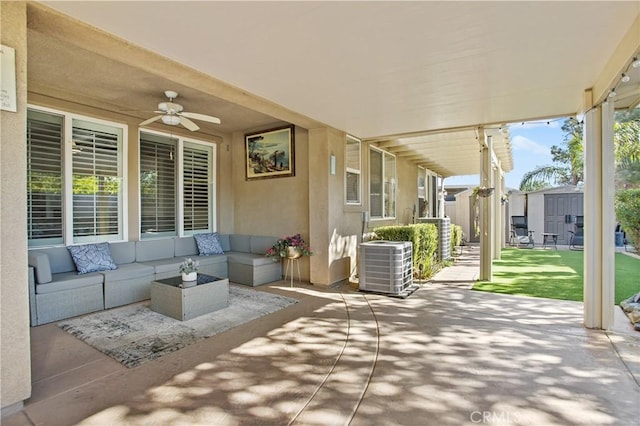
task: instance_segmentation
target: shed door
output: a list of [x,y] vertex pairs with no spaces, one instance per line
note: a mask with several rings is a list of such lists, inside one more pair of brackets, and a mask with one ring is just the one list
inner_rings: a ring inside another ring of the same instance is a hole
[[544,232],[549,233],[554,233],[558,234],[558,244],[568,245],[570,237],[569,232],[573,230],[573,225],[566,222],[565,218],[567,215],[576,216],[583,216],[583,193],[563,193],[561,194],[545,194],[544,199],[545,213]]

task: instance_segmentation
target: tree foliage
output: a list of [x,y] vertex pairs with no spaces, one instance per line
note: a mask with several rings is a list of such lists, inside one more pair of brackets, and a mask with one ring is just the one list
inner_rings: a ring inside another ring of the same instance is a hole
[[640,250],[640,188],[632,189],[618,191],[615,198],[615,208],[616,216],[625,231],[632,241],[635,248]]
[[[549,165],[539,166],[523,175],[520,186],[520,190],[529,192],[556,185],[578,185],[584,181],[584,161],[583,124],[573,118],[566,119],[561,128],[564,134],[562,147],[555,145],[550,148],[553,164]],[[614,126],[614,137],[616,165],[616,188],[640,188],[640,108],[616,113],[616,122]]]

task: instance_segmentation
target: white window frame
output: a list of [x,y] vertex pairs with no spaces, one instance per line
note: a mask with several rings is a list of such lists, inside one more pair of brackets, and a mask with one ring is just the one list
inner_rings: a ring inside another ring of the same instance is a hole
[[[426,168],[418,166],[417,197],[417,202],[418,210],[416,213],[416,218],[422,218],[429,217],[429,206],[430,206],[428,190],[429,187],[428,182],[428,174]],[[421,198],[426,206],[425,211],[422,211]],[[423,186],[420,186],[421,178],[422,180]]]
[[[395,155],[373,146],[370,146],[370,151],[376,151],[380,153],[382,162],[381,167],[382,187],[380,196],[382,216],[373,216],[371,213],[371,207],[372,203],[371,196],[371,156],[369,153],[369,210],[370,220],[392,220],[396,218],[397,210],[397,159]],[[393,203],[394,208],[393,214],[387,215],[385,207],[385,194],[386,196],[385,188],[386,166],[386,158],[393,158],[393,173],[394,179],[392,191]]]
[[[345,182],[344,186],[345,202],[346,205],[362,205],[362,144],[360,140],[352,136],[347,135],[345,143]],[[348,199],[348,175],[350,174],[357,175],[358,179],[357,190],[357,200],[355,201]],[[356,143],[358,148],[358,168],[349,167],[348,147],[350,143]]]
[[[216,222],[217,201],[216,198],[216,187],[217,145],[216,143],[148,129],[139,129],[138,140],[139,142],[142,133],[147,133],[176,140],[176,150],[175,152],[177,165],[176,170],[176,235],[182,237],[199,233],[211,232],[215,232],[217,227]],[[208,214],[208,228],[185,231],[184,216],[184,151],[185,145],[190,146],[201,147],[209,151],[210,156],[208,167],[208,199],[209,203]],[[140,226],[140,238],[147,240],[157,238],[167,238],[168,234],[164,233],[155,235],[151,234],[144,234]],[[142,209],[142,185],[140,185],[140,174],[138,173],[139,190],[138,197],[138,208],[141,213]],[[138,171],[141,171],[140,160],[140,156],[138,153]],[[142,218],[140,214],[139,223],[141,225]],[[140,149],[140,142],[138,149]]]
[[[128,127],[124,124],[47,107],[36,105],[28,104],[27,108],[41,113],[61,116],[63,121],[61,152],[63,160],[62,171],[63,184],[62,189],[63,210],[62,214],[63,238],[62,245],[70,245],[90,242],[121,241],[126,240],[128,233],[128,182],[126,168],[128,161]],[[79,120],[102,126],[117,128],[121,133],[121,139],[118,150],[117,173],[120,180],[118,195],[118,234],[114,235],[73,237],[73,141],[73,120]],[[29,240],[29,247],[35,247],[40,246],[36,240]]]

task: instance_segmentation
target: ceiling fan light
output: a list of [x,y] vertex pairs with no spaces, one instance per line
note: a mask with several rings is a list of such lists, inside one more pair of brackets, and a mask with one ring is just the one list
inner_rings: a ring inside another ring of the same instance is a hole
[[178,116],[174,115],[163,115],[161,119],[164,124],[174,126],[180,124],[180,119]]

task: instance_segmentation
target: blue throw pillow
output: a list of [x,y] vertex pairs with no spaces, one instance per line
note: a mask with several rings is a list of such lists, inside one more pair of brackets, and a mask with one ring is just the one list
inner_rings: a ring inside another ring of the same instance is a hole
[[75,263],[78,274],[83,274],[92,272],[117,269],[116,265],[112,260],[108,243],[103,243],[80,245],[67,247]]
[[207,234],[193,234],[199,251],[199,255],[204,256],[215,254],[224,254],[221,245],[218,239],[217,233],[209,233]]

